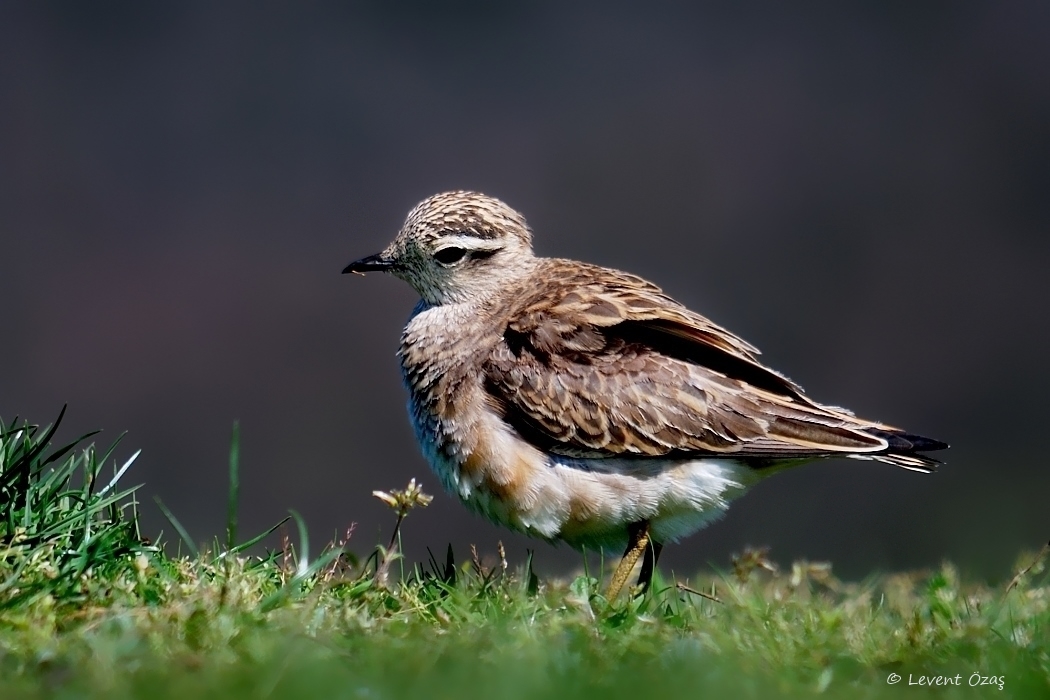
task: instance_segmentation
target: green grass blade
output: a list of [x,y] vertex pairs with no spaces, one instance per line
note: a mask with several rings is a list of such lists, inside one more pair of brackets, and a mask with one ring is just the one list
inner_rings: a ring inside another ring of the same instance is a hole
[[226,533],[226,550],[230,551],[234,548],[236,541],[238,514],[239,484],[239,422],[234,420],[232,432],[229,456],[229,490],[227,508]]
[[259,611],[263,613],[271,611],[276,608],[283,602],[289,598],[298,595],[302,585],[324,568],[331,564],[344,553],[342,548],[335,548],[324,553],[308,566],[299,572],[285,585],[262,600],[259,605]]
[[101,512],[106,508],[117,503],[132,494],[143,485],[140,484],[107,497],[93,501],[85,501],[75,494],[71,494],[80,505],[79,509],[70,509],[70,514],[57,520],[38,533],[37,539],[47,539],[55,536],[70,528],[68,527],[79,521],[89,520]]
[[236,554],[246,550],[257,544],[277,530],[291,519],[291,516],[286,516],[285,518],[265,531],[247,541],[228,550],[227,554]]
[[193,541],[186,530],[172,512],[166,506],[158,496],[154,496],[154,500],[164,516],[176,531],[194,559],[198,558],[200,554],[197,546]]
[[293,509],[289,511],[296,523],[300,538],[300,548],[298,553],[297,572],[296,576],[302,576],[308,567],[308,552],[309,542],[307,528],[304,520],[300,514]]
[[111,490],[118,482],[139,456],[141,453],[141,449],[131,455],[131,456],[116,473],[105,487],[98,492],[98,496],[103,496]]

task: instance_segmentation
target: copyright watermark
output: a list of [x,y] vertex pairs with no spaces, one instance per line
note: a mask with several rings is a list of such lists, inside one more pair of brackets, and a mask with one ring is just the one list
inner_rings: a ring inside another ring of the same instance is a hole
[[[908,674],[907,685],[912,686],[938,687],[967,685],[971,687],[984,686],[990,686],[1003,690],[1005,686],[1005,676],[985,675],[975,671],[969,677],[959,674],[952,676],[935,675],[933,676]],[[904,680],[902,676],[896,673],[890,673],[886,680],[888,685],[895,685],[900,683]]]

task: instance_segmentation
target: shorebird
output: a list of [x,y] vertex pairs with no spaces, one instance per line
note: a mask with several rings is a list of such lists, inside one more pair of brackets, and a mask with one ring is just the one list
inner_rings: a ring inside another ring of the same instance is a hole
[[431,196],[411,210],[398,234],[383,252],[349,263],[343,273],[388,272],[409,283],[421,296],[403,332],[399,352],[411,421],[423,454],[446,488],[472,509],[503,525],[532,536],[581,548],[627,547],[605,594],[614,600],[644,555],[638,581],[643,591],[649,584],[663,545],[693,533],[724,513],[729,503],[756,482],[788,466],[826,457],[866,458],[921,472],[931,472],[939,462],[923,454],[949,445],[813,401],[789,378],[759,363],[757,348],[666,295],[659,287],[633,274],[572,260],[537,257],[532,251],[532,233],[522,215],[497,199],[473,192],[455,191]]

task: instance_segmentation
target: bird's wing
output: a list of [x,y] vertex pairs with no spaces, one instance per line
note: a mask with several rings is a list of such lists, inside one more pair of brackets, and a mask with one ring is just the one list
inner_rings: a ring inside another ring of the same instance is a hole
[[486,391],[507,422],[534,443],[554,453],[583,457],[650,456],[701,454],[778,460],[846,453],[881,453],[891,448],[888,433],[897,429],[857,419],[844,410],[821,406],[806,397],[799,386],[757,362],[758,349],[667,297],[660,289],[639,278],[609,269],[551,260],[543,290],[522,296],[506,320],[505,331],[483,367]]

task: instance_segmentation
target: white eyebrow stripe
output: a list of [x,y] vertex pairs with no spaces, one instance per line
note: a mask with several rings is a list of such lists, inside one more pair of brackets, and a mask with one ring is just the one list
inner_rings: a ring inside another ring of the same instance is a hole
[[469,251],[493,251],[501,249],[504,245],[501,241],[493,239],[489,240],[463,235],[450,235],[441,237],[437,246],[435,252],[451,247],[462,248]]

